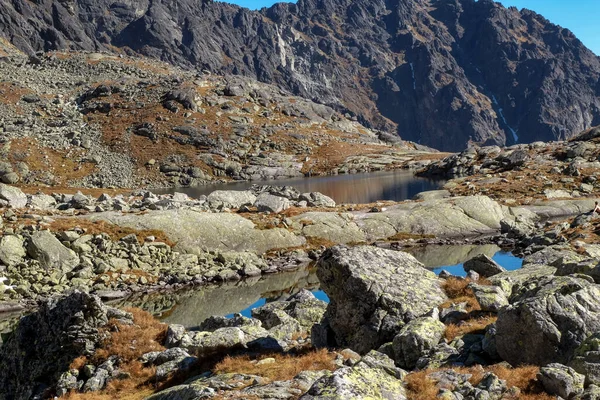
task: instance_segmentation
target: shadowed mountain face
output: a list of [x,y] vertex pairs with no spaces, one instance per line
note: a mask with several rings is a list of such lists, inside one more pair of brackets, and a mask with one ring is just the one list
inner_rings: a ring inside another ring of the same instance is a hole
[[554,25],[536,13],[504,7],[488,0],[299,0],[297,4],[281,4],[256,12],[228,4],[194,0],[62,0],[0,0],[0,34],[21,49],[29,52],[58,49],[123,50],[220,73],[241,74],[279,85],[297,94],[347,111],[372,127],[397,132],[402,138],[444,150],[464,149],[468,140],[489,144],[507,144],[567,138],[600,122],[600,60],[567,30]]

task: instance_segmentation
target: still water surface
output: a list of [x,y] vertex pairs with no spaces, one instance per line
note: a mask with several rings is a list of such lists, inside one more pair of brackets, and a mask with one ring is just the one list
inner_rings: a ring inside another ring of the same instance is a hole
[[[519,269],[522,267],[523,260],[515,256],[510,252],[502,251],[497,251],[491,258],[508,271]],[[466,273],[463,267],[463,262],[453,265],[442,265],[432,269],[438,275],[443,269],[455,276],[460,276],[465,277]],[[262,298],[239,312],[246,317],[251,317],[251,310],[267,303],[268,299],[266,298]],[[328,302],[330,300],[323,290],[312,290],[313,294],[319,299]],[[487,249],[496,245],[489,245],[474,249],[476,253],[485,254]],[[465,247],[463,246],[439,246],[443,248],[452,247]],[[227,315],[228,318],[233,317],[233,313]],[[423,262],[426,260],[421,260],[419,261]]]
[[[138,294],[112,303],[112,305],[121,307],[132,306],[142,308],[166,323],[183,325],[193,330],[207,318],[213,315],[231,316],[235,313],[241,313],[246,316],[251,316],[251,310],[272,301],[283,300],[303,289],[311,290],[320,300],[328,301],[327,295],[319,289],[319,282],[314,269],[302,269],[291,271],[234,282],[183,290],[175,292]],[[507,252],[503,252],[497,245],[462,245],[460,246],[429,246],[407,250],[429,269],[437,273],[445,269],[456,275],[465,275],[462,263],[479,254],[486,254],[508,270],[521,268],[522,260]],[[0,334],[12,331],[21,314],[0,316]]]
[[293,186],[302,193],[313,192],[320,192],[332,198],[338,203],[355,204],[370,203],[382,200],[401,201],[410,199],[420,192],[439,189],[443,185],[442,181],[416,177],[411,171],[401,170],[330,176],[263,181],[250,181],[215,184],[186,188],[177,188],[162,190],[155,190],[156,193],[163,194],[178,192],[187,193],[190,197],[197,198],[203,195],[207,195],[216,190],[248,190],[253,184],[264,185]]
[[[192,329],[211,315],[231,316],[235,313],[241,313],[246,316],[251,316],[251,310],[272,301],[283,300],[303,289],[311,290],[320,300],[328,301],[326,294],[321,290],[314,269],[300,269],[300,270],[259,277],[248,280],[204,287],[172,293],[142,295],[133,297],[124,301],[120,306],[136,306],[147,310],[165,322],[181,324]],[[445,269],[456,275],[465,276],[462,264],[476,255],[486,254],[508,270],[520,268],[523,261],[507,252],[503,252],[497,245],[462,245],[458,246],[430,246],[406,250],[411,253],[429,269],[437,273]]]

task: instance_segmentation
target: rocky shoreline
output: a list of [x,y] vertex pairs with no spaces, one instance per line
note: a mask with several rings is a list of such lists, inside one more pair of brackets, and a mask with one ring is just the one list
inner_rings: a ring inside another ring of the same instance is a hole
[[[517,185],[516,176],[527,176],[540,157],[555,157],[546,147],[531,145],[526,155],[522,147],[503,150],[501,157],[524,160],[484,170],[468,169],[466,177],[450,180],[443,190],[421,193],[411,201],[359,205],[339,204],[321,193],[300,193],[292,187],[256,186],[246,191],[217,191],[196,200],[182,194],[156,195],[148,191],[134,191],[130,195],[28,194],[13,186],[0,184],[1,229],[0,248],[2,310],[36,306],[2,341],[0,359],[0,400],[94,395],[116,398],[128,391],[147,399],[243,398],[262,399],[371,398],[420,400],[433,398],[472,399],[593,399],[598,398],[597,348],[600,273],[598,268],[600,220],[593,214],[596,171],[580,167],[577,179],[557,179],[547,190],[562,190],[570,195],[555,199],[543,192],[507,200],[502,185],[483,186],[481,174],[502,176],[500,184]],[[300,270],[314,264],[319,285],[331,302],[325,303],[305,289],[253,309],[251,317],[202,316],[196,325],[162,324],[137,309],[116,309],[101,302],[134,294],[145,295],[156,291],[171,292],[184,286],[231,282],[284,271]],[[484,255],[465,261],[466,279],[444,272],[437,277],[410,254],[418,245],[488,243],[511,248],[523,261],[523,268],[508,272]],[[476,163],[486,166],[500,157],[491,149],[479,149]],[[567,190],[581,180],[592,182],[588,198]],[[453,155],[438,165],[453,165]],[[472,194],[461,193],[466,181]]]

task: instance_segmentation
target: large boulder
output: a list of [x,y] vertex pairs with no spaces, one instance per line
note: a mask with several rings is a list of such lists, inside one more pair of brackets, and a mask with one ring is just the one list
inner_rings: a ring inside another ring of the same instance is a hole
[[2,206],[2,201],[6,202],[10,207],[15,208],[22,208],[26,207],[28,199],[26,194],[19,189],[18,188],[0,183],[0,206]]
[[489,277],[506,271],[503,267],[498,264],[492,259],[485,254],[481,254],[465,262],[463,266],[466,272],[473,271],[477,272],[480,276],[485,277]]
[[291,207],[291,203],[289,199],[283,197],[277,196],[267,193],[261,193],[257,198],[254,204],[257,208],[259,212],[266,212],[279,213]]
[[378,368],[370,368],[363,365],[353,368],[348,367],[339,369],[330,375],[327,375],[315,382],[308,392],[299,399],[301,400],[326,399],[339,400],[379,399],[392,400],[405,400],[406,396],[404,387],[402,381],[398,379]]
[[237,209],[245,205],[253,205],[257,198],[251,191],[218,190],[209,194],[207,198],[208,201],[213,207],[220,206],[228,208],[233,208]]
[[71,363],[76,357],[92,355],[96,347],[104,337],[101,329],[115,313],[123,317],[123,312],[115,312],[109,307],[105,306],[98,297],[76,291],[64,297],[53,298],[41,304],[38,311],[21,319],[18,326],[0,349],[0,393],[9,399],[29,399],[36,395],[36,388],[50,387],[58,381],[62,373],[68,371]]
[[509,304],[508,300],[502,288],[495,286],[488,286],[472,283],[468,286],[473,292],[476,299],[480,306],[482,311],[487,312],[498,312],[503,307]]
[[537,379],[542,383],[546,392],[552,395],[556,395],[566,399],[570,399],[577,395],[582,394],[584,390],[584,386],[585,376],[578,373],[571,368],[561,364],[553,363],[546,366],[542,367],[537,375]]
[[0,262],[7,266],[12,266],[17,264],[22,261],[26,254],[25,250],[23,246],[23,239],[15,235],[5,235],[0,240]]
[[445,330],[445,325],[436,318],[428,317],[422,317],[414,320],[405,325],[394,339],[392,346],[396,363],[402,368],[409,369],[413,369],[417,365],[417,361],[423,356],[427,356],[432,349],[440,342]]
[[576,370],[579,373],[585,375],[586,379],[586,385],[600,385],[600,332],[598,332],[589,337],[576,349],[574,358],[570,361],[569,366]]
[[583,276],[575,277],[549,277],[539,285],[533,285],[531,290],[522,294],[519,301],[501,309],[498,315],[496,341],[498,353],[502,359],[513,365],[527,364],[544,365],[553,362],[566,363],[572,358],[575,350],[587,337],[600,330],[600,287],[594,284],[591,278]]
[[40,262],[41,266],[47,269],[58,269],[64,272],[69,272],[79,265],[79,258],[75,252],[66,247],[49,231],[39,231],[32,234],[29,243],[27,247],[27,251],[30,257]]
[[367,246],[352,247],[336,246],[326,251],[317,263],[317,275],[323,288],[330,300],[325,316],[332,330],[337,345],[348,347],[363,354],[384,344],[391,341],[405,324],[425,314],[447,299],[441,286],[441,282],[434,273],[425,269],[422,264],[409,254]]
[[314,207],[335,207],[336,203],[333,199],[319,192],[313,192],[311,193],[305,193],[300,196],[300,200],[306,201],[309,206]]
[[537,284],[541,282],[541,279],[552,277],[556,271],[555,267],[544,265],[528,265],[527,267],[513,271],[509,271],[495,275],[488,280],[493,284],[502,288],[506,296],[512,301],[516,298],[520,297],[522,293],[525,293],[532,286],[537,286]]

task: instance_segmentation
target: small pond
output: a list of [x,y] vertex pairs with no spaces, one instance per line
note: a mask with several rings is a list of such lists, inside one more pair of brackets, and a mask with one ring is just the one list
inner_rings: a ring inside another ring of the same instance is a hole
[[[249,279],[239,282],[226,283],[173,292],[159,293],[135,294],[128,298],[109,303],[118,307],[139,307],[149,312],[162,321],[171,324],[180,324],[193,330],[207,318],[214,315],[221,315],[231,317],[235,312],[250,317],[252,309],[273,301],[283,300],[303,289],[311,290],[320,300],[328,301],[327,295],[319,289],[319,282],[314,269],[303,268],[295,271],[291,271]],[[455,245],[453,246],[429,246],[407,250],[428,268],[439,274],[444,269],[455,275],[466,276],[462,264],[476,255],[487,254],[509,271],[522,267],[522,260],[494,245]],[[11,332],[21,315],[21,313],[11,315],[7,314],[0,316],[0,333]]]
[[[240,313],[245,316],[251,316],[251,310],[272,301],[283,300],[302,289],[310,290],[321,300],[328,301],[327,295],[319,289],[319,283],[314,269],[303,269],[296,271],[264,276],[245,281],[205,287],[173,293],[139,295],[114,304],[121,306],[133,306],[142,308],[152,313],[164,322],[181,324],[192,329],[211,315],[222,315],[230,317],[235,313]],[[439,274],[444,269],[458,276],[466,276],[462,263],[480,254],[488,255],[508,270],[520,268],[523,261],[495,245],[454,245],[452,246],[428,246],[408,250],[428,268]]]
[[160,194],[179,192],[184,193],[195,199],[202,195],[207,195],[216,190],[247,190],[254,184],[264,185],[293,186],[302,193],[311,192],[320,192],[332,198],[338,203],[358,204],[365,203],[370,203],[382,200],[401,201],[410,199],[420,192],[439,189],[444,182],[425,178],[415,177],[411,171],[401,170],[390,171],[305,178],[299,178],[263,181],[250,181],[214,184],[202,186],[185,188],[176,188],[154,191]]

